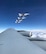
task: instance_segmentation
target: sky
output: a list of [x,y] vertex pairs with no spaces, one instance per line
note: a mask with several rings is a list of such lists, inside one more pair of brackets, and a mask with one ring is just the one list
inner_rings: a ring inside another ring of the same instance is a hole
[[[27,30],[46,30],[46,0],[0,0],[0,31],[1,31],[8,28],[13,28],[18,29],[21,30],[19,29],[24,30],[22,29]],[[16,24],[15,21],[17,19],[18,15],[18,13],[26,13],[24,12],[29,12],[30,14],[30,15],[26,17],[27,18],[20,23],[21,24]]]

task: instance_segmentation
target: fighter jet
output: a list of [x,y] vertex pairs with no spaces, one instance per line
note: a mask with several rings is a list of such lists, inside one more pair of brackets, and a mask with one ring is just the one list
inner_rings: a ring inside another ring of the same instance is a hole
[[21,23],[22,20],[19,20],[18,23]]
[[16,20],[15,23],[18,23],[18,20]]
[[20,16],[19,18],[18,16],[18,20],[21,20]]
[[21,19],[25,19],[26,17],[27,16],[31,14],[27,13],[18,13],[18,14]]
[[24,15],[24,17],[30,15],[29,13],[23,13],[25,14],[21,13],[18,13],[19,17],[23,17]]
[[17,23],[21,23],[22,19],[18,19],[14,22]]
[[25,17],[29,15],[29,13],[18,13],[18,16],[16,21],[14,22],[16,23],[20,23],[25,19],[27,18]]

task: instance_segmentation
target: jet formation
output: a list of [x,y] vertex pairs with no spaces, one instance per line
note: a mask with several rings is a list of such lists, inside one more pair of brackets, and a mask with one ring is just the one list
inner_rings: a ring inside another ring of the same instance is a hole
[[15,23],[20,23],[25,19],[27,18],[25,17],[31,15],[28,13],[18,13],[18,16],[16,20],[15,19]]

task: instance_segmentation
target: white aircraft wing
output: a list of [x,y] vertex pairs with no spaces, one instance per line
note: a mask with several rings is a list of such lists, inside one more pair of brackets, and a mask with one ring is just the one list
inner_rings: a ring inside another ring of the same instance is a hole
[[31,42],[23,36],[16,31],[17,30],[10,28],[12,29],[8,29],[1,33],[0,36],[0,54],[46,54],[46,51],[45,51],[39,47],[35,44]]
[[22,19],[26,19],[26,17],[22,17]]
[[46,53],[46,41],[32,41],[32,42],[44,50],[45,50]]
[[25,13],[24,16],[26,16],[31,15],[29,13]]
[[[30,32],[27,31],[22,31],[20,30],[20,32],[19,33],[22,34],[23,36],[26,36],[27,39],[29,39],[31,43],[31,42],[33,43],[42,49],[46,51],[46,40],[44,38],[36,37],[35,38],[31,36],[30,38],[30,36],[31,35]],[[29,35],[30,34],[30,35]]]
[[21,13],[19,13],[20,18],[22,16],[24,15]]

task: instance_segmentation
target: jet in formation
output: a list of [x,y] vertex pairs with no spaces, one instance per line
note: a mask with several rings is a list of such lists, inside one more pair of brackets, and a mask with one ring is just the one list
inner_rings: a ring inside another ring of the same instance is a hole
[[25,19],[27,18],[25,17],[31,15],[28,13],[18,13],[18,16],[15,22],[16,23],[20,23]]

